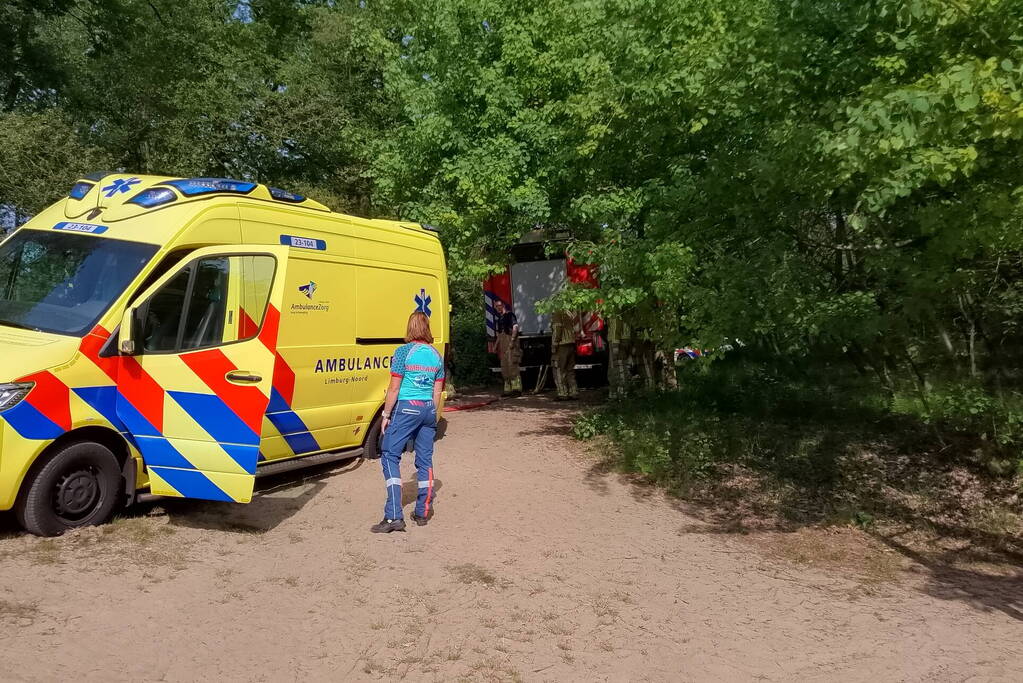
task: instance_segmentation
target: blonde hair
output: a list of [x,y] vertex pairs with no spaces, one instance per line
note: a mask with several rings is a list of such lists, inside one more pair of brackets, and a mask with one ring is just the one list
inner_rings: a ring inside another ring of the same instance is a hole
[[434,340],[430,327],[430,319],[426,314],[420,311],[416,311],[409,316],[405,338],[405,343],[416,342],[420,342],[432,344]]

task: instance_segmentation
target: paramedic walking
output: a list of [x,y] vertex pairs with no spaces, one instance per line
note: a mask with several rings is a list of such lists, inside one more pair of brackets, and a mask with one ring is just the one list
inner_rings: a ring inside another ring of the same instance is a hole
[[411,439],[414,444],[418,486],[418,494],[412,519],[420,526],[427,525],[433,493],[433,467],[432,460],[437,419],[436,409],[439,404],[445,375],[443,359],[434,348],[429,318],[422,312],[415,312],[409,317],[404,344],[396,350],[391,361],[391,380],[387,391],[383,413],[383,438],[381,459],[387,494],[383,520],[370,529],[375,533],[388,533],[394,531],[404,531],[406,527],[402,510],[402,483],[400,471],[400,460],[405,444]]

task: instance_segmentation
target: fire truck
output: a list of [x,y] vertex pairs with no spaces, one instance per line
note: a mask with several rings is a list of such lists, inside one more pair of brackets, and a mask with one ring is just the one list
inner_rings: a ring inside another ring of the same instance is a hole
[[[596,288],[598,284],[596,266],[576,263],[565,254],[563,241],[532,241],[528,236],[509,251],[509,263],[505,270],[488,277],[483,284],[485,303],[488,348],[493,372],[500,373],[500,364],[497,355],[496,313],[495,302],[501,299],[507,308],[513,311],[519,324],[522,359],[521,364],[525,386],[535,386],[540,368],[551,364],[551,316],[537,311],[536,304],[563,289],[569,282]],[[580,384],[597,385],[607,382],[608,356],[604,321],[593,312],[580,312],[576,334],[576,363]],[[551,246],[557,246],[556,256],[551,256]]]

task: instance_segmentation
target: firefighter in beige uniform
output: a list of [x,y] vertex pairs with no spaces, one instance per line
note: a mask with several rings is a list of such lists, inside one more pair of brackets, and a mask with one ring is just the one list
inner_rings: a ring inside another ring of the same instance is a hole
[[632,367],[634,347],[632,336],[632,331],[618,314],[608,320],[608,339],[610,347],[610,365],[609,380],[611,397],[622,398],[628,391],[632,382]]
[[518,337],[519,328],[515,314],[507,308],[503,301],[499,299],[495,303],[496,318],[497,348],[501,366],[501,372],[504,383],[504,396],[522,394],[522,383],[520,373],[521,350]]
[[576,343],[578,315],[563,311],[556,311],[552,317],[552,356],[558,400],[573,400],[578,398],[578,391],[575,374],[576,352]]

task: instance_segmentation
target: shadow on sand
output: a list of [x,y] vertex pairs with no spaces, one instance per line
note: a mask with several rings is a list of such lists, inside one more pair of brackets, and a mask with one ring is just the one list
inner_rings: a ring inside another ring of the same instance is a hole
[[275,528],[298,512],[328,485],[329,480],[343,476],[363,466],[367,462],[358,458],[314,466],[304,469],[269,476],[257,480],[252,502],[246,505],[185,499],[163,498],[136,505],[137,514],[152,514],[161,507],[169,518],[171,525],[192,528],[240,533],[262,534]]

